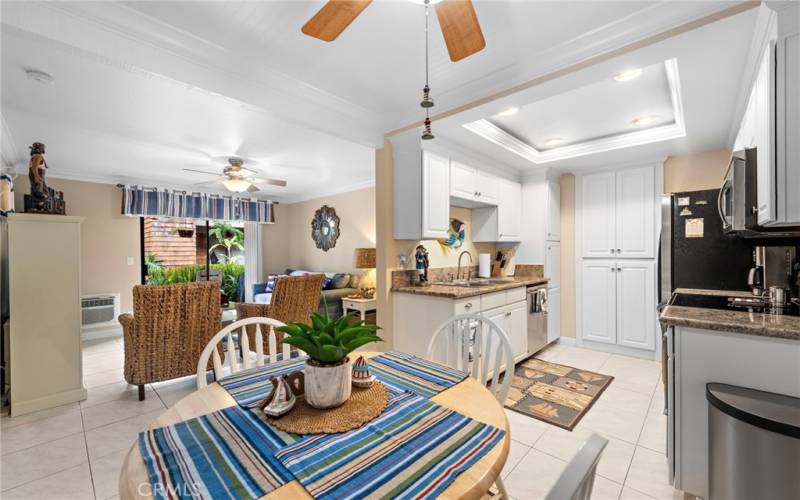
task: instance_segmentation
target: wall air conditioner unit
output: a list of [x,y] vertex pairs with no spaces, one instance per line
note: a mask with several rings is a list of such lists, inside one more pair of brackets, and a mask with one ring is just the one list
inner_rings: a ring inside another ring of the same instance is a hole
[[82,339],[87,340],[116,335],[120,334],[120,326],[117,319],[120,313],[120,293],[109,293],[105,294],[82,295],[81,300],[81,311]]

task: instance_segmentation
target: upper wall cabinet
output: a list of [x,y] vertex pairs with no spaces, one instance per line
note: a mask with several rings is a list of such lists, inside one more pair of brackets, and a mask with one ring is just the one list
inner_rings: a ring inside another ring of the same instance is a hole
[[519,242],[521,238],[521,228],[520,224],[522,200],[521,184],[496,177],[498,198],[496,207],[477,208],[472,211],[473,242]]
[[653,258],[655,253],[655,174],[652,165],[616,171],[585,175],[580,178],[581,204],[582,255],[586,258]]
[[460,199],[466,201],[465,205],[470,208],[476,206],[497,205],[498,201],[498,190],[499,178],[468,166],[456,161],[451,161],[450,172],[450,196],[456,198],[453,204],[457,204]]
[[449,224],[450,210],[450,159],[421,149],[419,137],[398,137],[393,140],[393,235],[395,239],[408,240],[415,240],[439,238],[446,238]]

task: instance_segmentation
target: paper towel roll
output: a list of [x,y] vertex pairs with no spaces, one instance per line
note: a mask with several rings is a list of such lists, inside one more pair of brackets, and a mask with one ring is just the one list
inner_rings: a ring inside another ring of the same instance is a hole
[[490,276],[491,259],[491,255],[487,253],[480,253],[479,256],[479,277],[484,278],[489,278]]

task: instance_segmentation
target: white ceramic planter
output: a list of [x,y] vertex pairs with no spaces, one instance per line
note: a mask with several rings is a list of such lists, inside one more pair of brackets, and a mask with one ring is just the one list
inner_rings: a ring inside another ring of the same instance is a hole
[[350,360],[346,358],[341,364],[332,366],[312,364],[311,360],[306,361],[304,382],[305,400],[313,407],[320,409],[331,408],[341,405],[351,396],[351,380],[352,376]]

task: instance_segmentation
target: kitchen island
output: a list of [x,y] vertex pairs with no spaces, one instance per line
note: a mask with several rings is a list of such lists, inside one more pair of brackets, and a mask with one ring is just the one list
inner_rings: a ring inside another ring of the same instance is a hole
[[[700,497],[709,498],[708,483],[708,406],[705,396],[705,385],[711,381],[792,396],[800,398],[800,317],[741,311],[669,305],[663,311],[659,319],[667,331],[668,395],[668,436],[667,449],[671,477],[676,488]],[[716,291],[720,296],[735,296],[741,292]]]

